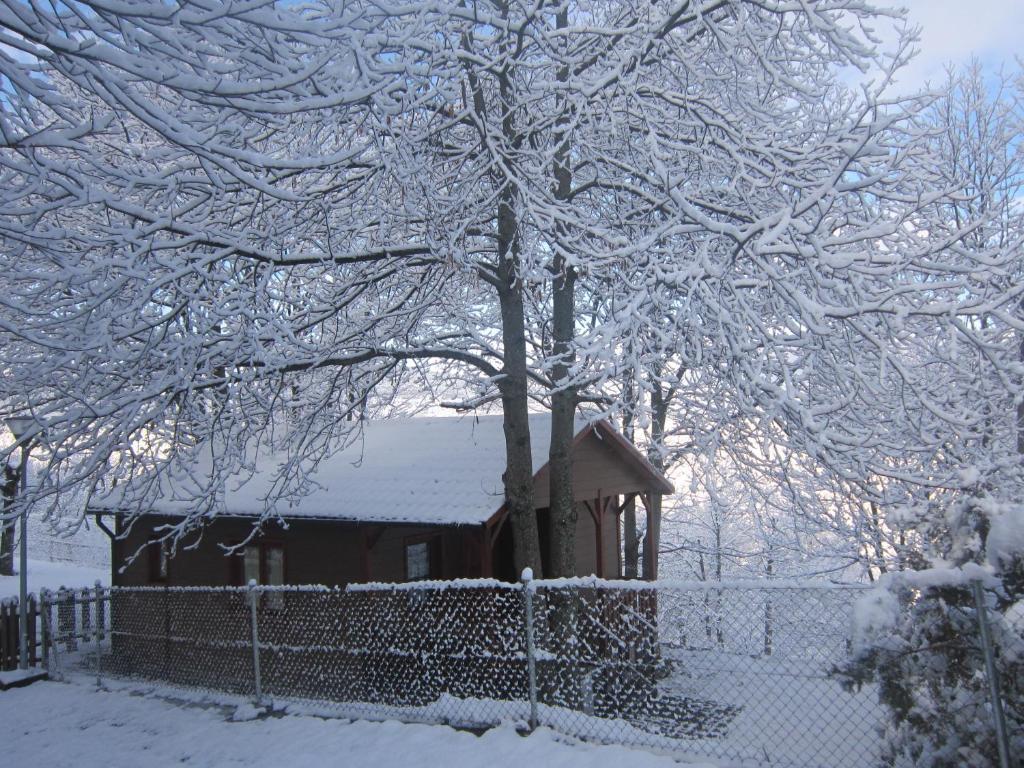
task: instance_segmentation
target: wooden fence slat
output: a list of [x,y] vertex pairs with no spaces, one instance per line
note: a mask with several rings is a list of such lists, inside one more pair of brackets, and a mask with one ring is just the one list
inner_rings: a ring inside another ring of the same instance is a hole
[[11,661],[10,632],[12,622],[10,616],[10,611],[11,603],[7,601],[0,603],[0,671],[7,671],[13,668],[10,665]]
[[28,661],[30,666],[34,666],[38,663],[37,644],[37,631],[38,603],[35,595],[30,595],[28,600],[27,609],[27,641]]
[[[110,632],[109,595],[88,590],[63,589],[49,593],[45,609],[39,596],[30,595],[27,606],[28,621],[27,629],[28,660],[30,665],[46,664],[49,653],[56,644],[68,652],[76,651],[80,645],[104,640]],[[17,600],[4,600],[0,605],[0,672],[17,669],[20,658],[19,611]]]

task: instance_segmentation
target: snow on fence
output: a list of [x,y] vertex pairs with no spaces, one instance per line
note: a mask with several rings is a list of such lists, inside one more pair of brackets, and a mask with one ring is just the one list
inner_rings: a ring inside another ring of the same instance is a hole
[[486,727],[505,720],[544,725],[581,738],[646,747],[743,765],[862,766],[876,762],[883,714],[872,686],[845,691],[833,670],[849,656],[853,605],[862,590],[828,585],[735,583],[707,584],[626,582],[573,579],[510,584],[488,580],[358,585],[348,587],[99,588],[43,594],[41,610],[52,650],[48,662],[52,674],[158,681],[176,689],[248,697],[260,704],[344,716]]

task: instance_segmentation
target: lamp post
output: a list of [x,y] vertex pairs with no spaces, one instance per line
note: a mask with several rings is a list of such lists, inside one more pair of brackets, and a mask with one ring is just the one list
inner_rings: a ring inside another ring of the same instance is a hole
[[24,497],[27,484],[27,463],[32,443],[41,431],[37,421],[32,416],[6,418],[6,424],[20,448],[19,483],[18,495],[23,505],[20,515],[19,574],[19,670],[28,670],[27,559],[27,509],[24,505]]

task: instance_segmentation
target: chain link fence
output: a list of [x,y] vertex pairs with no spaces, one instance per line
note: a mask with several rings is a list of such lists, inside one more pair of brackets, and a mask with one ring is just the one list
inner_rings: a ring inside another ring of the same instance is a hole
[[54,651],[48,662],[55,673],[158,681],[183,690],[235,694],[265,706],[340,716],[425,722],[484,728],[507,720],[548,727],[579,738],[659,749],[678,756],[720,760],[724,765],[819,766],[877,766],[888,715],[873,683],[851,686],[840,670],[852,660],[851,624],[863,588],[790,584],[786,582],[715,584],[620,582],[572,579],[513,584],[480,580],[347,587],[151,588],[103,588],[44,595],[43,614]]

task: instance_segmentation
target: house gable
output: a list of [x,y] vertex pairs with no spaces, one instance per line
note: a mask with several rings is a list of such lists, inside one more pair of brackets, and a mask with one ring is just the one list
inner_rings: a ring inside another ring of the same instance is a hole
[[[572,454],[574,501],[583,502],[604,496],[651,492],[670,493],[672,486],[646,462],[631,445],[624,446],[616,439],[617,433],[604,422],[581,430],[575,441]],[[536,507],[541,508],[549,506],[550,496],[550,471],[546,462],[535,475],[535,491]]]

